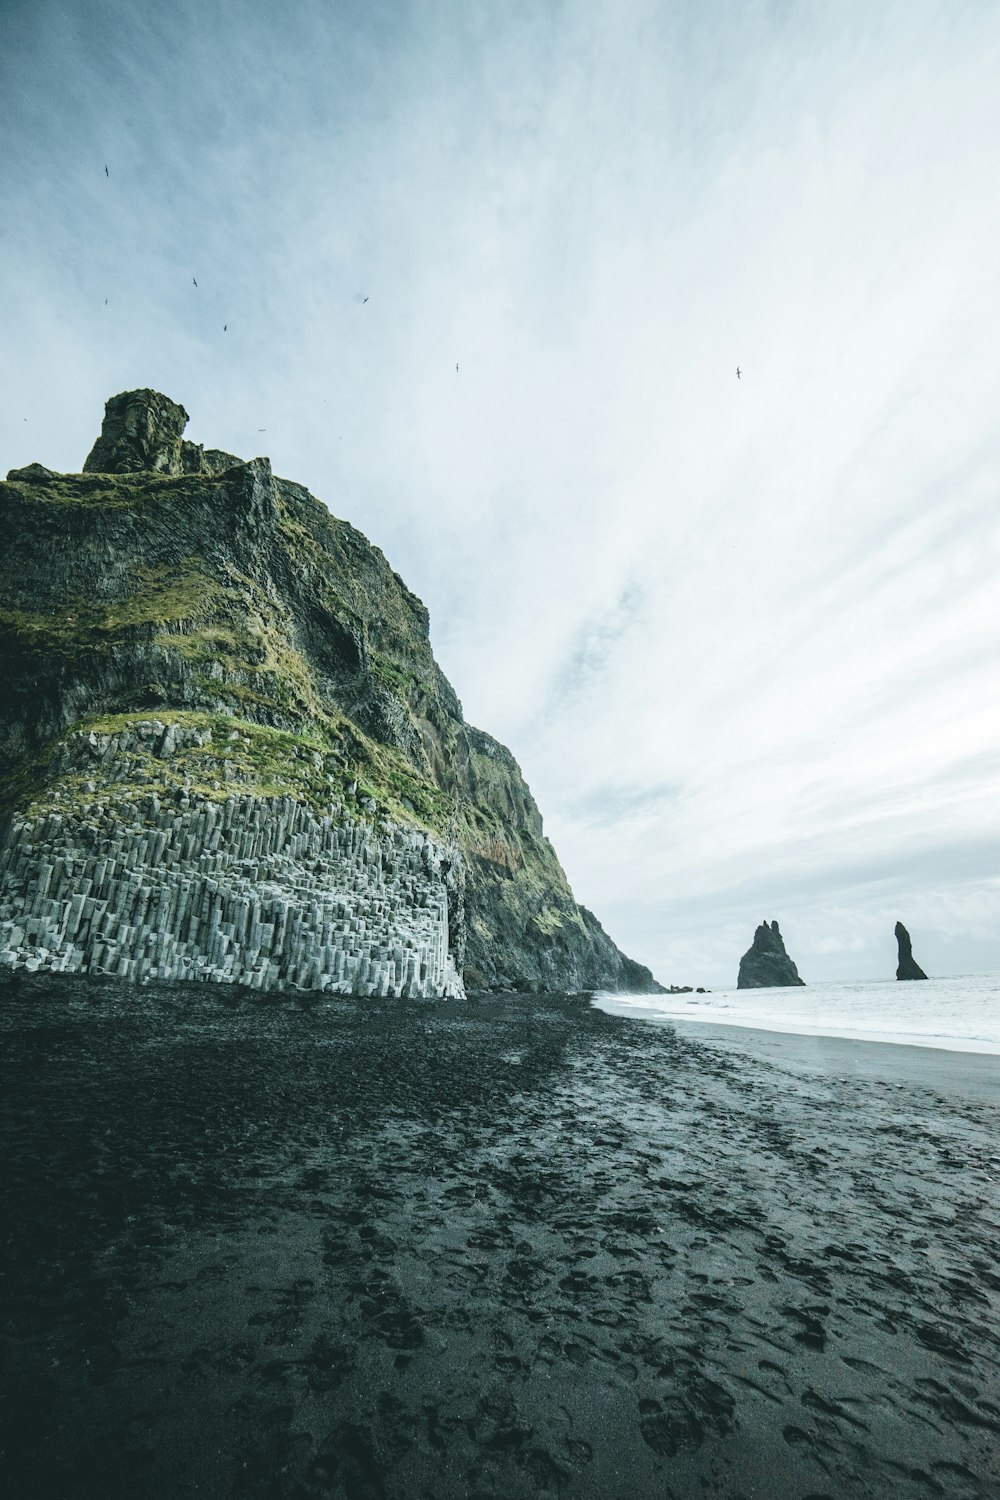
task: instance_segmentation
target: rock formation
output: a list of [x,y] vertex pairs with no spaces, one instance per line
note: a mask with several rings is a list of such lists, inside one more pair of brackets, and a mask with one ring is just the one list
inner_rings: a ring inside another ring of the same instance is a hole
[[737,989],[768,987],[803,986],[804,982],[799,976],[796,965],[787,954],[777,921],[769,923],[765,920],[756,930],[751,948],[743,956],[740,962]]
[[[183,440],[182,434],[189,418],[183,407],[153,390],[142,389],[120,394],[107,400],[101,432],[83,466],[83,472],[112,474],[153,473],[169,475],[218,473],[241,462],[236,456],[217,450],[205,450],[202,446]],[[41,465],[31,465],[32,469],[41,469]],[[18,478],[27,471],[17,471]]]
[[478,988],[656,990],[650,972],[621,954],[589,911],[577,905],[514,758],[501,744],[465,723],[458,699],[432,658],[426,610],[372,544],[298,485],[274,476],[266,459],[243,460],[184,441],[185,410],[154,391],[114,396],[82,475],[60,475],[33,463],[0,484],[0,523],[6,543],[0,564],[0,967],[114,973],[131,979],[186,978],[361,994],[443,996]]
[[928,977],[912,957],[912,944],[910,936],[904,925],[897,921],[894,931],[898,946],[898,965],[896,973],[897,980],[905,981],[918,980],[926,980]]

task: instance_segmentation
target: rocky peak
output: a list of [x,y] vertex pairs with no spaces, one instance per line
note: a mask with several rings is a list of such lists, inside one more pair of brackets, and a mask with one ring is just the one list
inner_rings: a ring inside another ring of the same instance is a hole
[[30,484],[37,483],[42,484],[59,477],[57,473],[36,462],[34,462],[24,467],[8,471],[6,480]]
[[179,475],[185,472],[182,460],[182,435],[189,418],[184,408],[158,392],[146,388],[117,394],[107,401],[101,433],[84,464],[84,472],[115,473],[153,472],[168,475]]
[[150,472],[170,476],[189,474],[218,474],[242,461],[232,455],[183,440],[183,433],[189,419],[184,408],[164,395],[147,387],[114,395],[106,403],[102,430],[83,466],[83,472],[115,474]]
[[894,931],[898,946],[898,964],[896,976],[897,980],[926,980],[928,977],[914,959],[912,953],[912,943],[909,933],[903,924],[897,921]]
[[799,976],[796,965],[787,954],[777,921],[765,921],[756,929],[752,946],[741,958],[738,977],[738,988],[803,986],[804,982]]

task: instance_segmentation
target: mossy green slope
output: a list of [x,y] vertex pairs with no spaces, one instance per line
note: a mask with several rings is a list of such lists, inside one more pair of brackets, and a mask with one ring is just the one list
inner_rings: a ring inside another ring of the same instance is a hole
[[381,816],[422,826],[460,848],[466,865],[466,978],[468,986],[651,988],[649,972],[623,957],[573,896],[515,761],[505,748],[465,723],[458,699],[432,657],[426,610],[374,546],[297,484],[275,478],[263,459],[215,473],[53,475],[39,468],[14,472],[0,488],[0,526],[6,541],[0,575],[0,810],[65,803],[87,779],[58,772],[60,745],[81,731],[112,732],[131,720],[179,721],[211,730],[203,746],[129,768],[132,789],[169,791],[179,781],[203,796],[224,798],[236,787],[267,796],[291,795],[318,808],[337,801],[354,816]]

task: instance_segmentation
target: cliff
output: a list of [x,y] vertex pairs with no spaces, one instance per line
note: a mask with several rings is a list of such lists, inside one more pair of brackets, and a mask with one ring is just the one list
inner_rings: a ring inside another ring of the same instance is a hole
[[902,981],[925,980],[929,978],[914,959],[912,953],[912,942],[908,931],[901,922],[897,922],[894,931],[898,947],[898,964],[896,974],[896,979]]
[[756,930],[751,948],[742,956],[739,968],[737,988],[803,986],[804,982],[799,975],[796,966],[787,953],[776,921],[769,923],[765,920]]
[[465,723],[459,702],[430,652],[427,611],[373,545],[300,486],[273,475],[267,459],[242,460],[183,440],[186,412],[154,391],[136,391],[109,400],[102,432],[80,475],[58,475],[38,464],[11,472],[0,489],[0,519],[6,544],[0,567],[0,966],[118,973],[134,979],[187,977],[369,994],[446,995],[479,988],[658,989],[648,971],[620,954],[592,914],[577,905],[514,758],[501,744]]

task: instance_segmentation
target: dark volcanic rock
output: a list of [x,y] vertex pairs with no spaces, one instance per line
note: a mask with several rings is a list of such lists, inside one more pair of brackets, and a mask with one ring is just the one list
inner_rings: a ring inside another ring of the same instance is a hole
[[22,468],[9,471],[7,477],[8,481],[17,481],[23,483],[43,483],[60,477],[57,473],[36,462]]
[[897,980],[905,981],[916,980],[926,980],[928,977],[913,958],[911,938],[906,928],[900,921],[895,924],[895,935],[898,946],[898,965],[896,975]]
[[[82,472],[108,474],[154,473],[173,476],[185,474],[219,474],[243,461],[228,453],[183,440],[182,434],[189,419],[183,407],[153,390],[142,389],[118,394],[107,401],[101,433],[84,464]],[[38,478],[50,472],[36,464],[28,467],[36,473],[17,471],[8,478]]]
[[752,947],[741,957],[737,988],[803,986],[804,982],[800,977],[795,964],[788,955],[776,921],[769,924],[766,920],[756,929]]
[[[166,397],[145,388],[110,398],[101,434],[80,475],[53,474],[36,464],[10,474],[0,493],[0,965],[153,978],[212,978],[264,988],[333,989],[364,994],[431,993],[441,966],[470,990],[657,990],[650,971],[628,959],[574,897],[511,751],[470,725],[431,652],[427,609],[364,536],[297,484],[273,475],[266,457],[247,461],[182,440],[188,413]],[[409,906],[409,937],[392,929],[400,900]]]
[[102,430],[83,466],[84,472],[118,474],[147,472],[174,475],[182,473],[182,434],[189,417],[183,407],[150,388],[121,393],[109,399],[106,404]]

